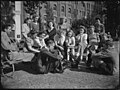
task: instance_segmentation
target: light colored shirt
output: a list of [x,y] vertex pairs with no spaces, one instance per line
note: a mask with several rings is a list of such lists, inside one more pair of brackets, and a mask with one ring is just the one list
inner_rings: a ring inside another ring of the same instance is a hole
[[25,38],[27,38],[27,35],[30,31],[30,29],[28,25],[27,24],[23,24],[22,27],[22,33]]
[[31,43],[33,46],[38,47],[42,47],[40,48],[46,47],[46,45],[43,37],[42,39],[38,37],[36,37]]
[[76,38],[78,42],[79,43],[83,43],[87,44],[87,36],[88,38],[87,34],[78,34],[76,37]]
[[65,36],[63,34],[60,38],[60,36],[56,34],[54,37],[54,41],[58,44],[62,46],[63,46],[65,40]]
[[61,25],[61,29],[66,29],[70,27],[70,24],[66,23],[64,23]]
[[66,41],[65,39],[66,44],[70,45],[71,46],[75,46],[75,37],[66,37]]
[[89,45],[93,45],[94,43],[94,45],[98,43],[99,42],[100,42],[99,34],[95,33],[94,34],[90,34],[89,37]]
[[2,30],[1,35],[1,44],[4,49],[8,50],[12,50],[16,51],[18,48],[16,44],[11,42],[10,38],[9,37],[6,32],[3,32]]
[[29,46],[33,46],[34,44],[34,43],[33,39],[29,38],[29,40],[26,40],[27,45]]
[[41,48],[45,47],[46,49],[46,44],[44,39],[39,39]]

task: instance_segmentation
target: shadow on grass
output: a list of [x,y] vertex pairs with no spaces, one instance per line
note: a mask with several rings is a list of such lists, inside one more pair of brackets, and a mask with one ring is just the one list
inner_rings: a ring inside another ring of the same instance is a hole
[[[34,67],[35,65],[33,67],[33,63],[31,62],[24,62],[26,63],[21,62],[16,64],[15,65],[15,71],[17,71],[22,70],[32,74],[38,74]],[[4,70],[5,75],[6,74],[12,72],[12,68],[7,68],[5,69]]]
[[34,65],[33,67],[33,62],[26,62],[24,63],[19,63],[15,65],[15,70],[16,68],[15,72],[16,71],[22,70],[32,74],[38,74],[34,67],[36,66]]
[[81,63],[79,67],[77,68],[70,68],[71,71],[84,72],[88,73],[92,73],[102,75],[107,75],[102,72],[92,67],[93,68],[86,68],[88,67],[84,64],[86,63]]

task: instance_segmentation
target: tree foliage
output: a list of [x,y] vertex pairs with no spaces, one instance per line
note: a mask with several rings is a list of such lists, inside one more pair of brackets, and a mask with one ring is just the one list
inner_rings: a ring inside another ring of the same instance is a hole
[[24,1],[24,9],[26,12],[27,13],[31,14],[32,15],[37,13],[37,10],[39,6],[39,1]]
[[115,36],[117,32],[116,33],[116,28],[119,26],[120,22],[120,15],[119,17],[120,13],[119,15],[120,11],[120,8],[119,10],[120,6],[120,1],[116,1],[118,0],[114,1],[104,1],[104,4],[106,8],[106,13],[107,15],[106,14],[107,18],[106,30],[112,33],[110,34],[113,36]]
[[37,13],[37,9],[40,8],[40,9],[43,8],[39,5],[47,2],[45,1],[23,1],[24,7],[24,11],[25,9],[26,13],[28,13],[32,15]]
[[46,11],[46,20],[47,22],[52,21],[53,21],[54,17],[53,12],[53,10],[47,2]]
[[76,34],[77,32],[77,31],[80,25],[82,25],[86,27],[86,33],[87,31],[87,27],[88,29],[90,25],[94,25],[94,21],[95,22],[93,18],[94,17],[89,16],[85,19],[86,18],[79,19],[75,19],[72,23],[72,28]]
[[[90,16],[88,13],[87,18],[84,18],[84,17],[80,19],[75,19],[72,23],[72,28],[76,33],[78,28],[80,25],[86,26],[84,27],[89,28],[90,25],[94,25],[95,21],[95,18],[98,17],[101,19],[102,19],[103,12],[102,14],[101,11],[102,13],[102,8],[98,9],[96,9],[96,6],[98,5],[95,5],[99,3],[95,3],[93,10],[93,11]],[[101,3],[101,2],[100,1],[100,3]]]
[[12,18],[13,11],[15,6],[14,5],[13,3],[15,2],[9,1],[1,1],[1,24],[6,24],[9,18]]

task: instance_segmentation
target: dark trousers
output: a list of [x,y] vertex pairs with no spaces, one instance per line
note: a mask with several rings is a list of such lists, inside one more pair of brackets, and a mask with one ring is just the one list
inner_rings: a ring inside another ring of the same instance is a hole
[[113,74],[113,63],[110,57],[109,58],[105,58],[101,59],[105,62],[104,63],[100,65],[101,70],[102,69],[104,73],[109,74]]
[[[99,63],[97,65],[98,69],[102,71],[103,73],[108,74],[113,74],[114,67],[112,66],[114,66],[114,62],[112,57],[108,57],[100,55],[92,57],[95,59],[93,60],[94,62],[97,61]],[[105,62],[101,63],[98,61],[103,61]]]
[[48,51],[44,50],[46,51],[41,51],[41,54],[40,52],[38,57],[37,64],[37,69],[39,73],[43,73],[54,72],[56,69],[60,71],[61,69],[62,71],[62,66],[60,61],[57,57],[57,56],[53,54]]
[[91,65],[92,61],[91,55],[93,54],[89,53],[88,55],[88,59],[86,65],[89,67]]

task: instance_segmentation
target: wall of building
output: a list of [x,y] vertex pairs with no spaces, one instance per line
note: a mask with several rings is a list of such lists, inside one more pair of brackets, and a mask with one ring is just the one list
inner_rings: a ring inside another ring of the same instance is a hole
[[[76,8],[77,14],[77,19],[79,19],[87,17],[87,15],[91,15],[93,10],[94,10],[94,5],[99,6],[96,8],[100,7],[99,4],[95,4],[95,1],[48,1],[48,5],[49,3],[50,5],[53,10],[54,16],[56,23],[58,23],[63,19],[61,18],[67,17],[68,21],[69,22],[71,23],[75,18],[73,14]],[[41,5],[42,7],[40,11],[41,13],[41,17],[42,19],[45,18],[46,13],[45,9],[46,11],[46,9],[45,5],[47,4],[43,4]]]
[[[91,14],[94,9],[100,10],[101,8],[100,3],[96,3],[95,1],[48,1],[48,3],[51,7],[53,10],[54,16],[56,23],[58,23],[63,19],[61,18],[67,17],[69,23],[70,23],[75,19],[79,19],[87,17],[87,15]],[[21,34],[20,32],[22,23],[23,25],[24,19],[25,19],[27,15],[25,11],[24,10],[24,6],[22,0],[21,2],[20,0],[19,5],[22,5],[18,8],[20,8],[20,13],[21,11],[20,15],[17,16],[22,18],[21,19],[20,21],[19,19],[19,23],[17,25],[19,26],[16,26],[20,28],[18,29],[16,29],[16,33],[15,37],[19,39],[20,39],[21,38]],[[41,14],[41,18],[43,22],[46,15],[46,4],[43,3],[41,6],[42,7],[40,10],[39,8],[37,13],[39,14],[40,11]],[[75,17],[74,14],[76,10],[77,15]],[[15,4],[16,8],[18,7],[17,3],[16,6]],[[19,37],[20,35],[20,38]]]

